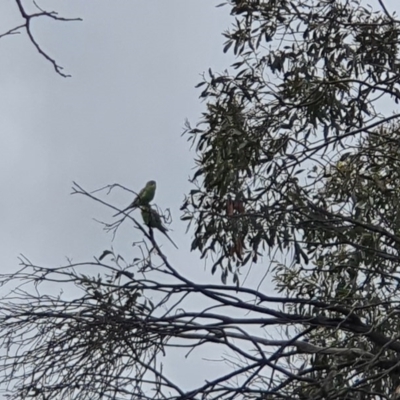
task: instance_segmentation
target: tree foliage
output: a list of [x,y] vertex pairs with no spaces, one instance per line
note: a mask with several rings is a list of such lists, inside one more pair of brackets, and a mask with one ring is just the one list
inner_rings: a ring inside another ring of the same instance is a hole
[[[115,234],[124,220],[129,221],[143,239],[128,255],[120,256],[110,249],[91,262],[71,264],[56,268],[42,267],[22,258],[22,270],[13,275],[3,275],[0,282],[16,288],[1,301],[0,339],[7,352],[2,356],[1,382],[10,384],[10,398],[139,399],[358,399],[395,399],[400,393],[399,277],[400,213],[400,129],[398,108],[400,75],[398,50],[400,21],[380,1],[377,10],[360,1],[306,0],[233,0],[224,4],[235,20],[227,33],[224,51],[233,51],[237,58],[229,70],[218,74],[210,70],[199,85],[206,108],[198,125],[187,125],[186,135],[197,150],[193,187],[182,206],[183,217],[194,230],[192,250],[199,250],[202,258],[212,259],[211,273],[221,272],[222,284],[199,285],[171,264],[153,234],[131,216],[103,226]],[[162,361],[164,356],[179,360],[213,345],[227,369],[191,388],[172,380]],[[251,267],[268,271],[280,296],[268,295],[258,288],[244,286],[239,278]],[[114,209],[106,200],[75,185],[75,192]],[[63,291],[52,296],[46,290],[45,283],[59,284]],[[80,296],[68,299],[69,287],[78,288]]]
[[[321,311],[310,305],[285,305],[290,311],[317,317],[339,318],[341,322],[330,329],[317,330],[307,335],[308,340],[342,348],[356,347],[394,361],[398,353],[373,336],[380,333],[397,343],[399,326],[397,317],[399,245],[399,111],[399,22],[380,1],[380,10],[374,10],[358,1],[230,1],[235,22],[226,34],[225,51],[232,48],[237,58],[232,69],[219,74],[211,71],[200,85],[207,107],[202,120],[196,127],[187,126],[187,133],[198,151],[197,168],[192,180],[196,186],[184,203],[185,217],[196,228],[192,247],[213,260],[213,273],[219,268],[223,282],[231,272],[235,281],[244,265],[257,262],[262,254],[274,264],[273,276],[279,292],[311,301],[319,299],[344,309],[332,311]],[[382,398],[397,387],[397,371],[372,366],[368,361],[360,364],[319,356],[306,362],[315,368],[309,376],[320,381],[329,376],[333,385],[327,394],[315,385],[293,383],[293,389],[300,398],[355,398],[356,394],[365,398]],[[362,335],[341,325],[343,312],[348,321],[361,325],[372,323],[374,333]],[[340,364],[340,373],[333,372],[333,364]]]
[[[260,251],[276,246],[282,251],[292,242],[297,249],[308,234],[303,220],[310,217],[301,213],[301,207],[308,208],[308,200],[318,208],[325,208],[330,205],[319,190],[327,184],[327,169],[344,154],[358,146],[358,141],[368,134],[376,134],[391,121],[397,121],[398,114],[382,115],[382,105],[388,102],[397,104],[400,94],[398,86],[399,62],[397,54],[398,34],[398,22],[385,13],[375,12],[357,2],[327,1],[234,1],[231,13],[237,18],[233,28],[224,34],[227,39],[225,49],[233,48],[238,58],[231,72],[216,74],[211,71],[201,84],[203,89],[201,96],[208,104],[200,125],[186,130],[198,152],[198,167],[193,177],[199,186],[192,191],[185,204],[186,218],[196,223],[196,236],[192,246],[206,254],[216,253],[216,265],[233,271],[234,259],[241,265],[257,260]],[[234,220],[241,220],[240,240],[244,249],[242,256],[231,255],[230,246],[235,245],[237,232],[231,217],[225,211],[230,198],[244,202],[245,207]],[[231,241],[226,239],[226,233],[230,234]],[[297,257],[304,257],[298,250]]]

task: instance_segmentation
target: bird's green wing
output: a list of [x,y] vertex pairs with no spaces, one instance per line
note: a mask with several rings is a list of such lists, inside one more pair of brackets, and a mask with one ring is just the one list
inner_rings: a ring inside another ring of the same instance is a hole
[[143,206],[147,205],[154,199],[156,187],[155,184],[147,183],[146,187],[139,193],[140,205]]
[[141,206],[145,206],[149,204],[153,199],[155,195],[156,188],[156,184],[155,181],[149,181],[144,188],[142,188],[136,197],[130,205],[123,210],[114,215],[114,217],[122,213],[123,213],[131,208],[135,208]]
[[151,228],[157,229],[163,233],[171,242],[174,246],[178,249],[177,245],[172,240],[167,233],[168,229],[167,228],[163,226],[160,215],[159,216],[158,212],[150,207],[142,207],[142,217],[145,224]]
[[141,213],[143,220],[144,224],[148,226],[150,226],[150,211],[148,207],[142,207],[141,209]]

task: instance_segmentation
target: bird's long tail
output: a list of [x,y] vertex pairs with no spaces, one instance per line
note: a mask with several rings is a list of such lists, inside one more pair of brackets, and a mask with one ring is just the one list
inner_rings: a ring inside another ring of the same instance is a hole
[[161,231],[170,241],[175,247],[177,250],[178,248],[178,247],[166,232],[162,231]]

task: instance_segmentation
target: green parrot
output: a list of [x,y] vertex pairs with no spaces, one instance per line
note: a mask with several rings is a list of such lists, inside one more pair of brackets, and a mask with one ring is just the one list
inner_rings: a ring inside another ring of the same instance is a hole
[[141,208],[141,212],[144,223],[150,228],[154,228],[160,230],[171,242],[174,246],[178,249],[177,245],[172,240],[167,233],[168,229],[162,225],[161,217],[160,216],[157,211],[152,208],[153,207],[146,205],[148,206],[142,206]]
[[125,212],[130,209],[142,206],[147,206],[153,199],[155,195],[156,187],[156,182],[153,180],[147,182],[146,186],[142,189],[134,200],[128,207],[114,215],[114,217],[115,217],[120,214]]

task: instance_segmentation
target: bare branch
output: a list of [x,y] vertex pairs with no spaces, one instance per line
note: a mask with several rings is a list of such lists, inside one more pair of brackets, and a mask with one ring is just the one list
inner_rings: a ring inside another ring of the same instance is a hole
[[7,32],[0,34],[0,38],[10,35],[15,34],[19,34],[24,28],[30,40],[38,52],[48,61],[52,64],[57,74],[63,77],[68,77],[72,76],[63,72],[63,67],[58,64],[47,52],[45,52],[33,35],[31,28],[31,23],[34,18],[46,17],[54,20],[67,22],[72,21],[82,21],[82,18],[65,18],[58,16],[58,13],[54,11],[49,12],[42,9],[34,2],[35,6],[41,11],[33,14],[28,14],[25,10],[22,4],[22,0],[15,0],[20,13],[23,19],[25,19],[25,23],[9,30]]

